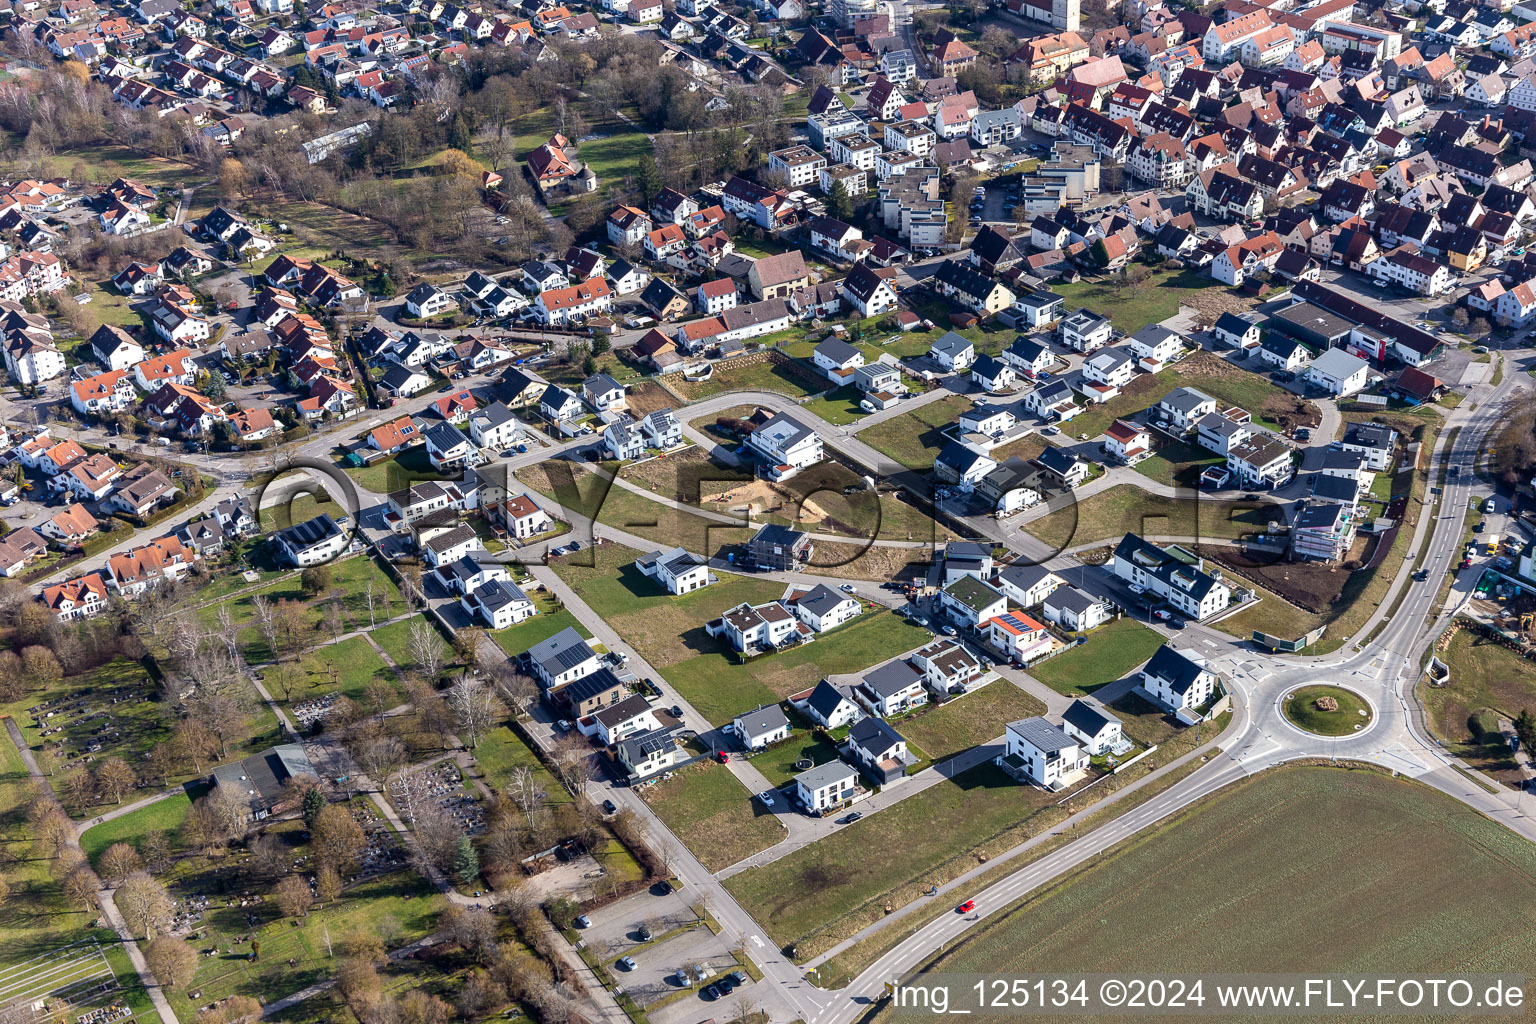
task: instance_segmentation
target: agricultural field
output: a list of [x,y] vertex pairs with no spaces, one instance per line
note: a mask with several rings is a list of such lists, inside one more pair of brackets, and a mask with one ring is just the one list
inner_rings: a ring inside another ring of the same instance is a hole
[[718,871],[774,845],[786,837],[787,831],[774,815],[742,785],[725,766],[706,761],[687,766],[677,771],[671,779],[659,782],[643,790],[643,798],[708,870]]
[[[955,972],[1087,972],[1190,973],[1218,963],[1227,971],[1444,974],[1505,970],[1536,958],[1536,942],[1525,910],[1536,901],[1536,847],[1433,789],[1367,770],[1302,767],[1274,770],[1239,783],[1067,879],[1038,893],[938,958],[927,968]],[[1447,910],[1478,925],[1473,930],[1446,928]],[[1392,900],[1361,899],[1360,893],[1397,892]],[[1349,828],[1318,828],[1321,821],[1348,821]]]

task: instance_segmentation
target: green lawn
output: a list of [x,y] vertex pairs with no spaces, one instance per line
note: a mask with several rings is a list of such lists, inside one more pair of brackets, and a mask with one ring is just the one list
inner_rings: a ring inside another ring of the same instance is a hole
[[794,692],[813,686],[822,676],[860,671],[923,644],[930,635],[889,611],[865,612],[855,621],[810,643],[783,652],[759,656],[743,664],[727,653],[725,647],[707,636],[697,638],[697,643],[714,645],[714,649],[661,669],[664,675],[692,705],[716,726],[729,721],[737,714],[762,704],[774,703]]
[[1508,751],[1500,745],[1483,750],[1483,740],[1474,729],[1474,719],[1486,719],[1488,712],[1514,719],[1524,709],[1536,715],[1536,665],[1506,648],[1467,629],[1461,629],[1453,638],[1448,648],[1439,656],[1449,665],[1451,673],[1448,685],[1436,688],[1422,683],[1417,692],[1426,709],[1433,732],[1460,752],[1481,761],[1495,754],[1501,763],[1508,761]]
[[861,432],[860,439],[888,455],[907,468],[918,470],[931,470],[937,456],[949,439],[942,431],[954,425],[959,415],[971,407],[972,401],[960,396],[950,396],[929,403],[917,409],[882,421]]
[[318,697],[330,692],[337,692],[355,701],[362,700],[368,685],[377,680],[383,681],[399,692],[398,678],[364,636],[355,636],[336,644],[328,645],[308,652],[299,660],[300,682],[293,690],[292,701],[296,702]]
[[848,425],[869,414],[859,406],[864,394],[857,388],[849,384],[831,391],[816,399],[805,403],[803,407],[811,414],[837,425]]
[[1177,313],[1183,293],[1222,287],[1219,283],[1201,270],[1190,268],[1179,271],[1161,268],[1153,270],[1148,279],[1136,285],[1118,286],[1109,279],[1093,279],[1070,283],[1055,282],[1050,289],[1065,300],[1069,312],[1083,306],[1101,315],[1109,316],[1115,327],[1127,334],[1131,334],[1150,324],[1159,323]]
[[[370,621],[380,622],[405,611],[403,598],[392,579],[368,555],[358,555],[330,563],[331,583],[322,595],[305,595],[300,574],[288,576],[260,588],[244,592],[222,603],[228,609],[233,622],[244,627],[240,634],[247,660],[256,663],[272,660],[276,653],[271,651],[256,621],[256,597],[261,596],[275,605],[283,601],[298,602],[302,607],[304,642],[308,645],[332,638],[326,612],[332,605],[340,609],[343,628],[348,631],[368,628]],[[211,630],[218,627],[220,605],[206,605],[195,612],[198,623]],[[367,597],[370,580],[374,599],[374,613],[370,620]]]
[[135,845],[148,833],[160,831],[170,834],[174,847],[177,832],[191,807],[192,799],[186,791],[182,790],[155,803],[88,829],[80,837],[81,846],[94,863],[107,847],[117,842],[126,842]]
[[417,445],[393,457],[362,467],[345,466],[345,471],[360,488],[382,496],[404,488],[417,481],[442,479],[442,473],[430,464],[425,445]]
[[[828,389],[830,383],[821,373],[793,360],[762,360],[718,367],[708,380],[697,382],[676,379],[668,380],[668,385],[692,403],[719,393],[759,391],[781,394],[797,399],[818,394]],[[771,338],[761,339],[766,345]]]
[[1225,465],[1225,459],[1206,448],[1183,442],[1170,442],[1157,449],[1156,454],[1135,465],[1135,470],[1160,483],[1194,488],[1198,485],[1200,476],[1208,466]]
[[[300,925],[276,917],[276,908],[269,902],[257,910],[262,922],[251,928],[236,908],[220,906],[205,915],[203,924],[209,936],[200,942],[218,947],[221,955],[201,959],[191,989],[202,993],[195,1004],[183,991],[166,993],[179,1019],[194,1020],[198,1006],[235,994],[248,995],[267,1002],[334,976],[341,957],[341,946],[349,935],[391,933],[389,945],[399,947],[433,932],[447,901],[428,887],[411,871],[401,870],[347,889],[336,903],[316,907]],[[255,962],[248,960],[249,944],[234,945],[232,938],[246,934],[261,940],[261,957]],[[327,935],[335,953],[328,951]]]
[[749,793],[726,767],[712,762],[701,762],[683,769],[672,778],[647,788],[643,795],[647,803],[710,871],[717,871],[776,844],[786,837],[787,831],[774,815]]
[[1127,532],[1150,536],[1168,536],[1204,539],[1233,539],[1262,531],[1268,522],[1282,518],[1279,504],[1236,501],[1206,497],[1174,498],[1151,494],[1131,484],[1119,484],[1025,524],[1025,531],[1045,542],[1065,548],[1120,538]]
[[544,791],[548,802],[554,804],[571,802],[572,796],[547,769],[518,731],[504,723],[484,735],[474,750],[475,758],[489,785],[499,791],[508,786],[515,770],[523,766],[533,772],[539,785]]
[[1086,643],[1031,667],[1029,674],[1061,693],[1072,696],[1088,693],[1109,682],[1122,678],[1137,666],[1148,660],[1163,643],[1161,634],[1128,617],[1109,623],[1088,635]]
[[[422,616],[414,616],[371,631],[370,635],[374,642],[403,670],[408,672],[415,669],[417,662],[410,649],[409,634],[414,622],[421,620]],[[451,656],[445,656],[445,667],[452,660]],[[444,651],[448,650],[448,642],[444,639]],[[438,638],[442,639],[440,629]]]
[[[1282,708],[1285,717],[1293,724],[1307,731],[1326,736],[1338,736],[1349,735],[1364,728],[1371,720],[1370,706],[1359,695],[1345,688],[1328,685],[1314,685],[1301,687],[1287,695]],[[1338,705],[1330,710],[1318,705],[1330,699]]]
[[801,771],[795,767],[797,760],[806,759],[816,766],[837,759],[840,755],[835,742],[825,734],[813,731],[792,708],[786,711],[794,728],[788,740],[750,757],[751,763],[775,786],[782,786],[793,780]]
[[929,706],[893,724],[900,733],[934,760],[938,761],[975,746],[1001,737],[1007,722],[1044,714],[1047,709],[1042,703],[1005,679],[997,679],[980,690],[935,707]]
[[[1536,959],[1536,932],[1529,927],[1529,908],[1536,903],[1536,847],[1499,824],[1426,786],[1367,770],[1301,767],[1266,772],[1241,781],[1186,811],[1167,827],[1135,837],[1080,872],[1031,893],[1018,909],[999,908],[986,924],[918,970],[995,975],[1133,971],[1167,975],[1190,974],[1217,963],[1228,971],[1416,975],[1497,971]],[[1477,923],[1473,934],[1450,924],[1452,919]],[[1363,896],[1389,890],[1402,890],[1391,900]],[[876,1019],[893,1020],[887,1008]]]
[[588,164],[600,180],[600,187],[621,184],[624,177],[635,174],[641,156],[652,152],[651,142],[642,132],[633,130],[611,135],[605,139],[582,142],[577,145],[580,159]]
[[566,628],[574,628],[584,637],[590,638],[591,634],[570,612],[556,606],[553,596],[541,590],[527,592],[540,613],[516,625],[488,634],[510,656],[520,655],[531,647]]

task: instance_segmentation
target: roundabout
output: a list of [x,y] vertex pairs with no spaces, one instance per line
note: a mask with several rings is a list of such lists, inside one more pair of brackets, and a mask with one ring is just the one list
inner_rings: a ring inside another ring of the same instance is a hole
[[1369,730],[1376,721],[1375,709],[1370,700],[1359,692],[1339,685],[1319,683],[1301,685],[1282,694],[1278,702],[1284,721],[1293,728],[1313,735],[1331,738],[1358,736]]

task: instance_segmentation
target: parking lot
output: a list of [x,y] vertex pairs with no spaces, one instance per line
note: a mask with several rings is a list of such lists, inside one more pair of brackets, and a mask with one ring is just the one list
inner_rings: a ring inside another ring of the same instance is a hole
[[[590,914],[591,924],[580,932],[589,949],[610,968],[619,986],[642,1006],[656,1024],[693,1024],[702,1017],[700,1003],[707,1002],[702,992],[685,995],[661,1006],[651,1007],[699,983],[690,980],[686,985],[676,976],[679,968],[699,966],[706,968],[705,990],[719,977],[737,969],[737,961],[725,942],[700,921],[690,906],[689,893],[673,892],[661,897],[648,889]],[[742,993],[749,993],[754,984],[750,981],[725,998],[733,1001]],[[627,971],[617,966],[618,959],[631,956],[636,966]],[[643,928],[653,937],[642,941]]]

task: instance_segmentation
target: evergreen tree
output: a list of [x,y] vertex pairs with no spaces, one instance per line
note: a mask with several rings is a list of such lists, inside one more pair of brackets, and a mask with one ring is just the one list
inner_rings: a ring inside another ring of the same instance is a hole
[[827,207],[829,216],[838,220],[846,220],[851,216],[853,205],[842,180],[834,181],[832,189],[828,194]]
[[647,205],[656,197],[662,187],[659,171],[652,153],[646,152],[639,160],[635,174],[636,185]]
[[455,858],[454,872],[460,883],[467,886],[472,884],[478,876],[480,871],[478,855],[468,835],[460,835]]
[[327,804],[324,794],[317,788],[310,788],[305,794],[302,804],[302,815],[307,828],[312,829],[318,816]]
[[471,131],[462,114],[457,113],[449,129],[447,142],[449,146],[459,150],[467,155],[473,156],[474,148]]
[[1518,738],[1522,746],[1531,756],[1536,757],[1536,718],[1528,708],[1522,710],[1513,723]]

